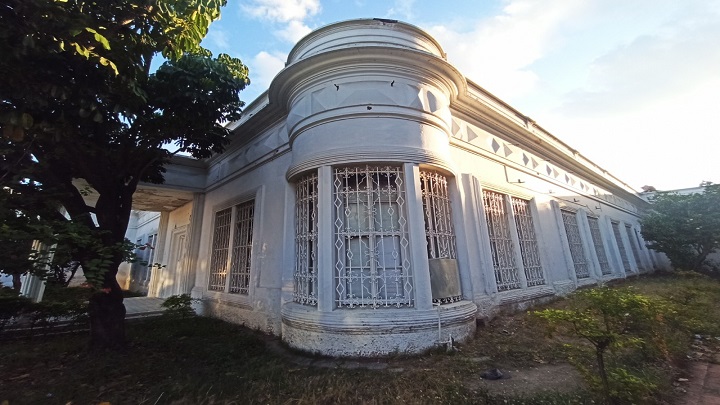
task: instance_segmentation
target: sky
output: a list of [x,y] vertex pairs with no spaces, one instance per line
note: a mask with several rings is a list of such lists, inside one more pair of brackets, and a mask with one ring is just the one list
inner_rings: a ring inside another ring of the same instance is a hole
[[267,89],[275,74],[283,68],[288,54],[297,41],[313,30],[334,22],[358,18],[390,18],[416,25],[437,39],[447,54],[448,60],[470,79],[532,119],[543,128],[636,190],[647,184],[662,190],[695,187],[702,181],[720,182],[720,0],[313,0],[229,0],[220,20],[212,24],[203,45],[215,53],[225,53],[241,59],[249,67],[251,84],[241,96],[248,104]]

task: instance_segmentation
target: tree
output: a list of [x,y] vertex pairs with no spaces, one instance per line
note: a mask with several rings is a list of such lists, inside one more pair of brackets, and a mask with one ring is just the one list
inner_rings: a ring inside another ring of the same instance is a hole
[[[576,292],[570,306],[563,309],[547,309],[533,313],[538,317],[547,321],[550,332],[583,339],[590,344],[597,367],[598,382],[594,373],[585,373],[592,387],[601,390],[607,404],[620,403],[634,403],[639,399],[634,397],[643,395],[653,385],[630,374],[621,361],[619,367],[609,367],[607,360],[609,351],[649,345],[664,347],[661,337],[656,331],[663,326],[663,314],[670,311],[666,306],[636,292],[629,288],[617,289],[605,286]],[[587,346],[575,344],[574,347],[580,350],[587,350]]]
[[[200,45],[211,22],[219,18],[225,0],[3,0],[0,4],[0,98],[0,126],[8,152],[3,155],[2,187],[11,190],[27,186],[38,196],[75,227],[70,231],[60,228],[54,231],[78,236],[72,252],[95,291],[90,301],[91,342],[102,347],[118,347],[124,344],[124,306],[116,274],[128,251],[124,236],[130,217],[133,195],[140,182],[162,183],[165,162],[180,151],[201,159],[222,151],[230,132],[219,123],[238,119],[243,104],[238,93],[248,84],[247,69],[239,60],[223,54],[214,57]],[[87,205],[77,179],[83,179],[98,197],[94,206]],[[27,217],[44,219],[53,215],[27,207],[25,213]],[[166,61],[153,73],[152,61],[161,55]]]
[[683,195],[671,192],[658,192],[650,210],[642,219],[642,235],[652,249],[666,254],[675,268],[691,270],[697,270],[702,268],[709,254],[720,249],[720,185],[706,184],[702,193]]

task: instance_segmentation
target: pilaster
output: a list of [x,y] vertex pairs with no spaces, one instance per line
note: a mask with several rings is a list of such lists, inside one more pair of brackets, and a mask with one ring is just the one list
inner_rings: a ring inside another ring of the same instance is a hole
[[408,223],[408,235],[411,269],[414,281],[415,305],[416,308],[422,310],[432,309],[432,292],[431,287],[425,235],[424,216],[422,206],[422,197],[420,180],[419,175],[419,166],[411,163],[405,163],[403,169],[405,177],[406,193],[406,203]]

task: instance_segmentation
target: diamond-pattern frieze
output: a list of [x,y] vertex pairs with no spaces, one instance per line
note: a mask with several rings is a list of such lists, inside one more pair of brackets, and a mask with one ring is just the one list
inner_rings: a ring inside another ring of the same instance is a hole
[[478,138],[478,136],[468,125],[467,130],[467,141],[470,142],[471,142],[477,138]]
[[451,130],[454,137],[462,139],[460,132],[461,128],[459,124],[455,118],[453,118],[452,121]]
[[493,151],[496,153],[500,150],[501,146],[497,141],[495,138],[492,138],[490,145]]
[[509,157],[514,151],[506,144],[503,145],[503,150],[505,157]]
[[325,111],[328,109],[328,106],[333,104],[329,98],[327,94],[327,89],[324,89],[311,93],[310,97],[311,99],[311,110],[313,113],[317,113]]
[[346,96],[340,100],[339,106],[347,106],[371,104],[384,104],[393,105],[394,101],[384,92],[378,89],[359,89],[349,92]]

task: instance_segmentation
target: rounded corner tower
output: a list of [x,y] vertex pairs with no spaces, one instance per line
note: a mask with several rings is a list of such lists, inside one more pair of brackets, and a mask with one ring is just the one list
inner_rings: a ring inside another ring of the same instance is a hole
[[292,162],[285,176],[295,189],[295,262],[292,299],[282,304],[282,338],[290,347],[331,356],[368,356],[422,352],[448,339],[463,340],[474,335],[477,307],[470,299],[469,280],[458,271],[453,223],[458,197],[452,194],[457,187],[450,155],[451,120],[450,105],[466,87],[465,78],[445,60],[443,49],[432,37],[415,26],[391,20],[363,19],[340,22],[323,27],[305,36],[289,54],[286,68],[277,75],[268,91],[269,102],[285,112]]

